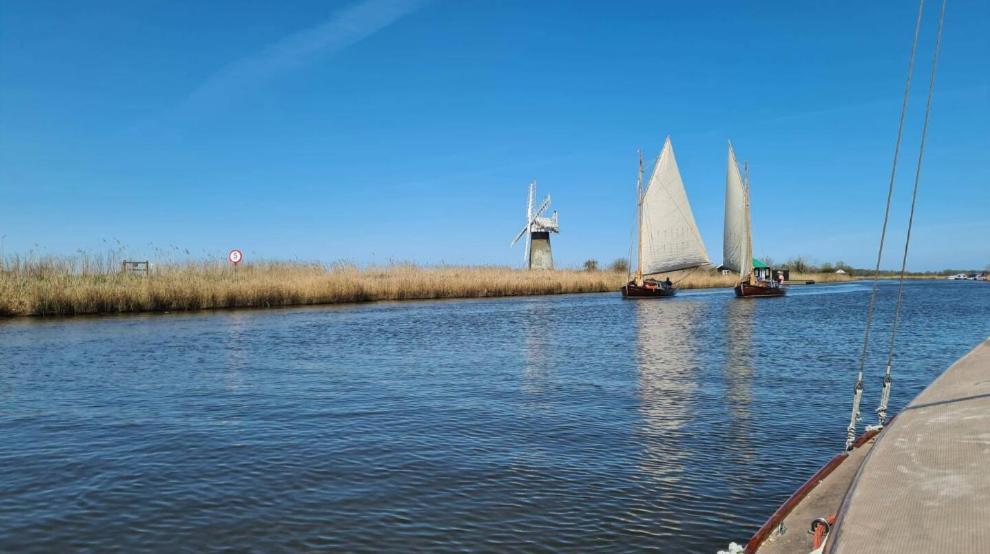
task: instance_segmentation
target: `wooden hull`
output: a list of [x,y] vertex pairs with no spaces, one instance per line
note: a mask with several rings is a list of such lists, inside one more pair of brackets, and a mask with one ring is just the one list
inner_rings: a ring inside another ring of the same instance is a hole
[[737,297],[777,297],[786,295],[786,288],[779,286],[755,285],[747,283],[741,283],[736,286],[734,290]]
[[623,286],[621,290],[624,298],[658,298],[671,297],[676,294],[676,289],[672,287],[668,288],[657,286],[641,286],[631,282]]

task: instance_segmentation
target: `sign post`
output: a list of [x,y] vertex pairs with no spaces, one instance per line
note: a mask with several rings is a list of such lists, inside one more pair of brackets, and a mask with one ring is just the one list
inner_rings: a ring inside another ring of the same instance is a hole
[[229,262],[234,265],[235,271],[237,267],[242,261],[243,259],[243,254],[241,250],[237,249],[234,249],[229,252],[228,257]]

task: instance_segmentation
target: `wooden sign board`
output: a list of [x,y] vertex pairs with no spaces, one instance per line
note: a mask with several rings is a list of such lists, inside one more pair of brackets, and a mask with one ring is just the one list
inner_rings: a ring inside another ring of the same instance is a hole
[[148,261],[122,261],[122,273],[135,274],[146,276],[149,274],[150,265]]

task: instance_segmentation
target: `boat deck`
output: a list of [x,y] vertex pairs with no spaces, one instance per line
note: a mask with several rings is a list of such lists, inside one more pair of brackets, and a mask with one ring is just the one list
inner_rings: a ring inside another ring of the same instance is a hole
[[826,553],[898,553],[919,552],[966,553],[990,551],[990,470],[990,342],[989,338],[954,364],[907,406],[879,437],[852,484],[839,513],[836,526],[826,546]]
[[875,437],[868,440],[839,461],[838,465],[826,476],[817,483],[814,479],[809,483],[813,487],[768,535],[763,543],[753,548],[757,554],[783,554],[806,553],[811,551],[813,537],[809,531],[812,520],[837,514],[851,482],[877,439]]

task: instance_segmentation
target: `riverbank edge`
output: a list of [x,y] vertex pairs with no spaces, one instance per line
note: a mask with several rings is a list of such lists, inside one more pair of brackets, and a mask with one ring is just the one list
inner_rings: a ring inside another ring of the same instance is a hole
[[12,321],[72,318],[103,317],[139,315],[168,315],[217,313],[243,311],[286,310],[304,308],[337,307],[395,303],[409,303],[439,301],[453,301],[520,298],[553,297],[557,296],[574,295],[620,293],[619,289],[596,290],[525,293],[498,294],[467,296],[433,296],[374,299],[304,303],[293,303],[262,305],[249,305],[219,306],[199,308],[153,309],[118,311],[60,313],[44,313],[0,314],[0,322]]
[[[0,304],[0,319],[8,319],[141,314],[163,314],[330,306],[390,302],[548,296],[571,294],[618,292],[626,280],[625,274],[607,271],[595,272],[561,271],[535,273],[516,270],[505,270],[510,278],[483,283],[475,287],[454,286],[451,282],[440,281],[419,287],[377,286],[384,274],[373,276],[359,275],[350,290],[338,290],[340,283],[334,282],[338,289],[322,294],[307,296],[300,292],[300,284],[291,282],[269,283],[262,294],[239,294],[235,287],[255,285],[252,281],[210,283],[222,289],[199,297],[183,296],[182,286],[171,290],[172,298],[160,293],[159,297],[136,299],[153,282],[145,278],[115,279],[99,288],[94,285],[83,291],[87,298],[60,298],[63,289],[52,287],[42,291],[33,291],[36,296],[19,311]],[[675,280],[681,290],[718,289],[732,289],[734,276],[699,274],[687,275]],[[864,281],[869,279],[830,274],[794,274],[791,280],[798,281],[813,280],[817,283],[838,283]],[[483,270],[466,270],[468,277]],[[416,271],[415,276],[420,277],[430,272]],[[393,276],[392,280],[402,282],[403,276]],[[433,277],[452,277],[442,272]],[[332,280],[324,277],[325,285]]]

